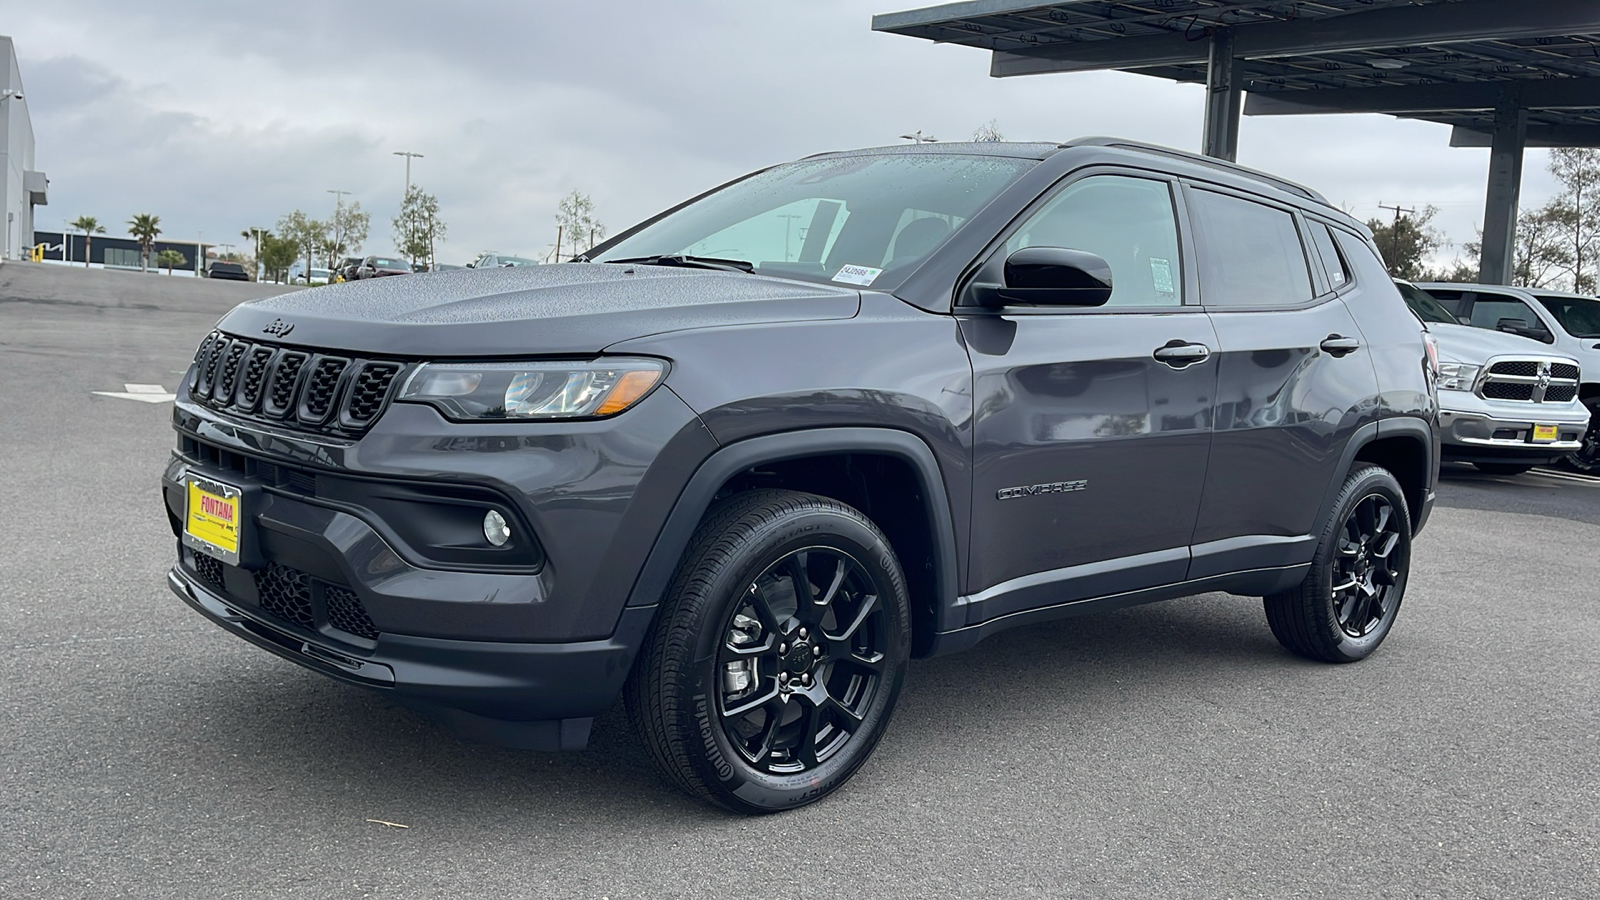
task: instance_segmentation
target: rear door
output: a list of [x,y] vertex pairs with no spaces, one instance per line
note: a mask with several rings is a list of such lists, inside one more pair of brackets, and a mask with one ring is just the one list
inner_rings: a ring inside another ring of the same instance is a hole
[[1212,449],[1195,532],[1190,579],[1305,562],[1315,545],[1315,520],[1345,447],[1357,429],[1377,416],[1378,382],[1364,337],[1341,298],[1351,284],[1335,284],[1308,252],[1313,236],[1298,210],[1247,194],[1192,183],[1185,192],[1199,252],[1200,300],[1210,315],[1218,340],[1218,383]]
[[1184,578],[1208,451],[1216,370],[1209,358],[1217,343],[1206,314],[1184,300],[1192,290],[1192,274],[1178,229],[1174,181],[1112,170],[1084,173],[1040,200],[989,256],[977,277],[987,281],[1010,253],[1025,247],[1048,246],[1090,251],[1106,259],[1113,271],[1114,293],[1105,307],[968,309],[958,318],[974,369],[974,485],[968,622],[977,622],[1022,609],[1178,582]]

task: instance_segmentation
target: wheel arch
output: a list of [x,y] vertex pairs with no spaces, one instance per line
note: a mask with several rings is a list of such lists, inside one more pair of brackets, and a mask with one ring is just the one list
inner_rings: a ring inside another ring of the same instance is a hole
[[1386,468],[1399,481],[1411,516],[1413,534],[1421,530],[1437,468],[1437,442],[1429,426],[1421,420],[1394,418],[1366,424],[1356,433],[1347,445],[1342,462],[1329,488],[1316,521],[1320,524],[1326,522],[1346,478],[1356,464],[1368,463]]
[[902,564],[912,600],[912,655],[925,656],[937,631],[959,627],[957,545],[948,496],[934,453],[922,439],[908,432],[884,428],[840,427],[751,437],[719,449],[701,464],[684,488],[653,545],[629,595],[627,607],[651,606],[660,603],[698,526],[715,501],[746,489],[774,487],[820,494],[856,507],[884,531]]

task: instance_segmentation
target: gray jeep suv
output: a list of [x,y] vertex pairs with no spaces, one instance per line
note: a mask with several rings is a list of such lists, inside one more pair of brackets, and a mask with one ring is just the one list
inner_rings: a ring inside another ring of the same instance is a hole
[[315,671],[376,690],[470,737],[529,748],[582,748],[593,718],[620,696],[660,771],[690,793],[741,812],[791,808],[833,792],[859,768],[885,731],[912,658],[961,650],[1002,629],[1210,590],[1263,598],[1269,628],[1289,651],[1329,663],[1363,659],[1390,633],[1406,587],[1412,540],[1432,506],[1439,454],[1433,354],[1360,225],[1308,189],[1211,159],[1103,138],[1067,144],[939,144],[824,154],[749,174],[640,224],[565,265],[451,272],[319,288],[247,303],[228,313],[201,345],[175,405],[178,446],[164,474],[164,500],[179,550],[169,585],[188,604],[230,633]]

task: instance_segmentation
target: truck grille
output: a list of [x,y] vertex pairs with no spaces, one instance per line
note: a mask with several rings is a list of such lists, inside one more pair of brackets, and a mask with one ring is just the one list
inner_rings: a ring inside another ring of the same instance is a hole
[[205,338],[196,354],[189,384],[190,398],[209,408],[299,431],[354,437],[365,431],[383,412],[406,365],[401,361],[353,358],[234,338],[215,331]]
[[1570,362],[1538,358],[1514,358],[1492,361],[1478,388],[1478,394],[1486,399],[1538,403],[1568,403],[1577,395],[1580,371],[1578,366]]

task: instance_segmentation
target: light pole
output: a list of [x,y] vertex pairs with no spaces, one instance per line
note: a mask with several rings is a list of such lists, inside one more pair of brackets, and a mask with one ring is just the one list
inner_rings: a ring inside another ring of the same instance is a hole
[[393,155],[406,157],[406,190],[408,194],[411,185],[410,170],[411,160],[414,158],[423,158],[424,154],[407,151],[394,151]]

